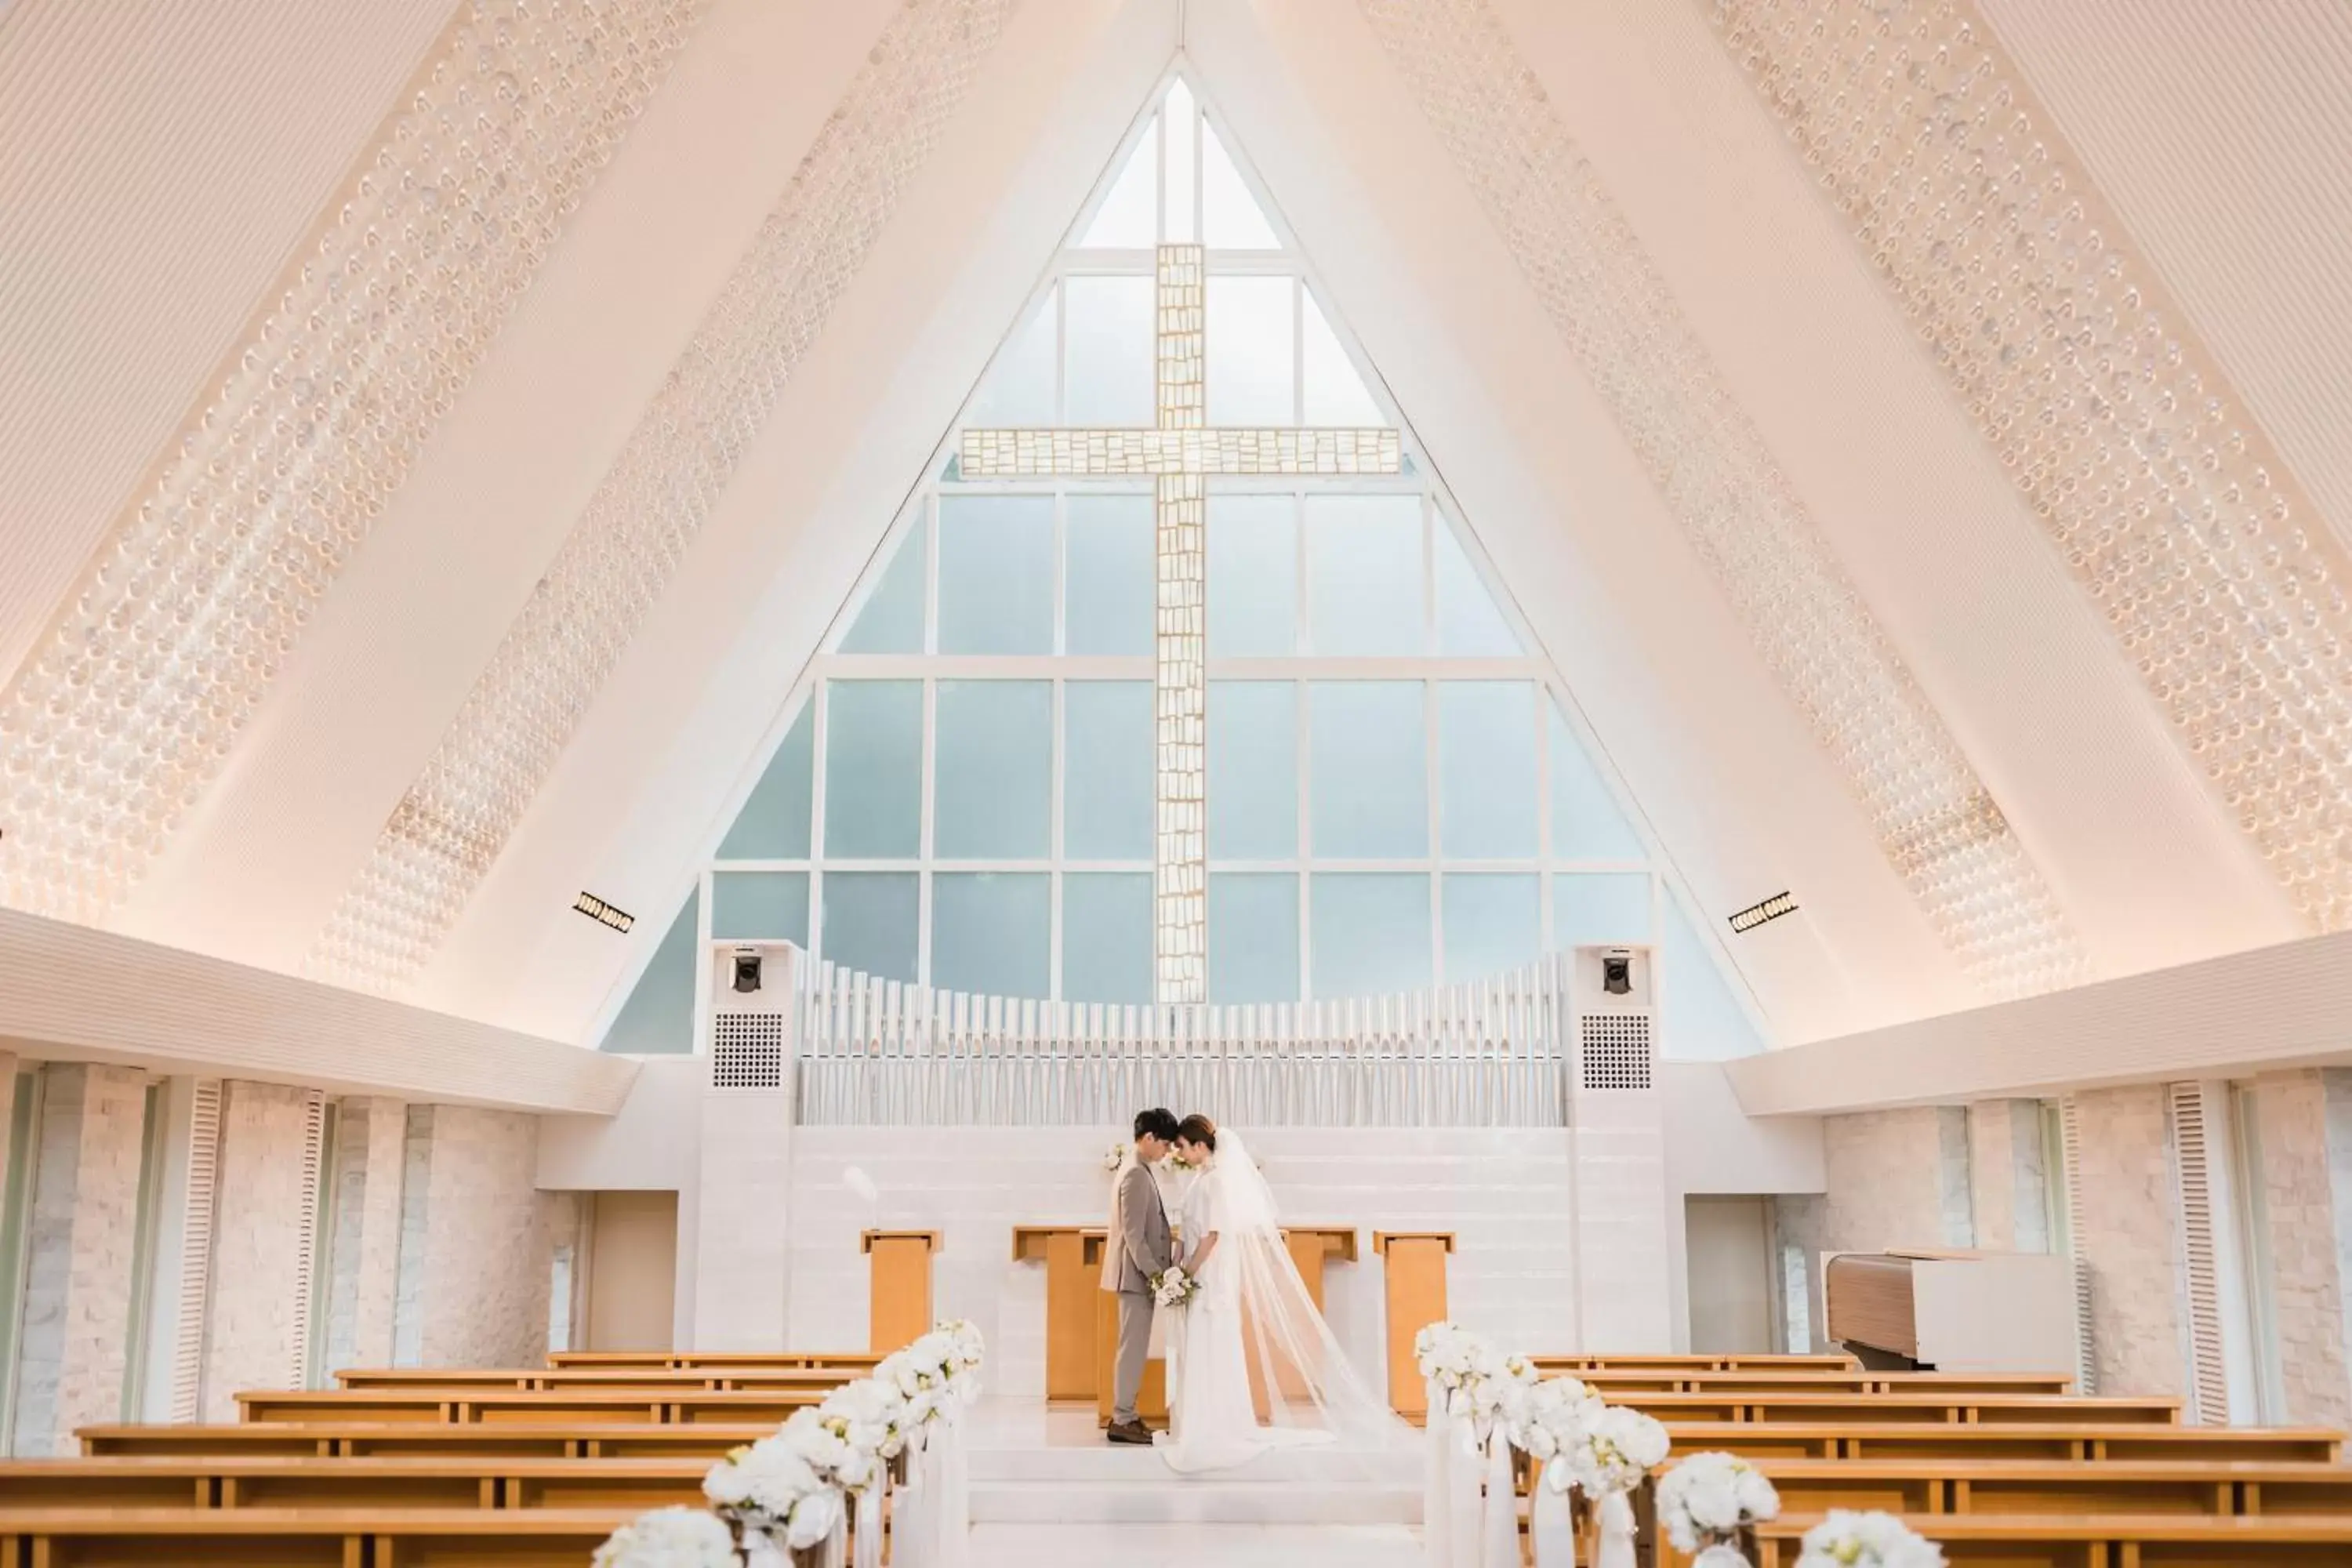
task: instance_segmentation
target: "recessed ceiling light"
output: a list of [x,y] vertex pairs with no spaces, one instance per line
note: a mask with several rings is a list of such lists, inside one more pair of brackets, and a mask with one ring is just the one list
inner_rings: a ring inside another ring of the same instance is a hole
[[619,932],[627,932],[634,926],[635,917],[591,893],[583,891],[579,894],[573,907],[576,910]]
[[1791,892],[1783,891],[1731,915],[1727,921],[1734,933],[1743,933],[1795,910],[1799,907]]

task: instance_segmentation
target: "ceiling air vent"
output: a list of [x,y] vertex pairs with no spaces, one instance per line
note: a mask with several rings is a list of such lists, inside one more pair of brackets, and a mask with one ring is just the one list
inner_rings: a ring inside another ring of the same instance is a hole
[[1580,1017],[1580,1086],[1585,1090],[1647,1090],[1653,1087],[1651,1017],[1645,1014],[1587,1014]]
[[713,1016],[712,1088],[719,1089],[780,1089],[782,1086],[786,1017],[781,1013],[719,1011]]

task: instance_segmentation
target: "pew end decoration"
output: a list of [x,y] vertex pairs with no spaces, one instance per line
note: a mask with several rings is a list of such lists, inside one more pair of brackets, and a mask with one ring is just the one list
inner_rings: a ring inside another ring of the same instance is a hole
[[618,1530],[593,1556],[593,1568],[733,1568],[743,1562],[734,1531],[711,1513],[682,1506],[654,1510]]
[[1939,1547],[1910,1530],[1900,1519],[1882,1511],[1833,1510],[1804,1535],[1795,1568],[1946,1568],[1946,1560]]
[[1656,1500],[1659,1525],[1678,1552],[1696,1555],[1695,1568],[1751,1568],[1758,1559],[1754,1526],[1779,1516],[1780,1500],[1769,1479],[1748,1461],[1727,1452],[1702,1452],[1689,1457],[1673,1468],[1658,1484]]

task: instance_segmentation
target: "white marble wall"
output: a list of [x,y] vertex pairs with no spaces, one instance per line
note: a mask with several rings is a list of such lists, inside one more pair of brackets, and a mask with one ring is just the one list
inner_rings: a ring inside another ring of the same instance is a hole
[[527,1114],[444,1105],[432,1108],[422,1275],[417,1279],[418,1345],[423,1365],[514,1366],[540,1364],[546,1356],[551,1257],[550,1231],[558,1199],[535,1189],[538,1119]]
[[310,1091],[282,1085],[230,1080],[223,1088],[210,1291],[204,1337],[201,1419],[215,1423],[236,1420],[236,1394],[242,1390],[297,1387],[303,1373],[293,1361],[309,1303],[303,1287],[304,1248],[298,1221],[306,1195],[304,1152]]
[[386,1366],[392,1363],[394,1306],[397,1285],[406,1106],[401,1101],[381,1098],[345,1100],[339,1109],[335,1151],[335,1212],[328,1267],[325,1369]]
[[[789,1343],[812,1349],[865,1347],[868,1322],[867,1271],[856,1238],[868,1226],[936,1228],[944,1236],[933,1279],[937,1310],[977,1321],[994,1347],[993,1387],[1011,1394],[1043,1393],[1045,1269],[1010,1261],[1011,1227],[1019,1223],[1102,1223],[1110,1190],[1100,1157],[1123,1130],[1101,1129],[798,1128],[793,1160]],[[1289,1220],[1357,1226],[1360,1259],[1327,1269],[1327,1306],[1336,1331],[1377,1383],[1381,1352],[1381,1278],[1370,1240],[1373,1230],[1453,1230],[1458,1240],[1448,1275],[1453,1315],[1509,1344],[1552,1352],[1576,1348],[1567,1310],[1577,1283],[1567,1133],[1555,1130],[1388,1130],[1265,1129],[1250,1138]],[[1593,1260],[1590,1296],[1664,1294],[1662,1258],[1587,1252]],[[866,1173],[881,1194],[873,1205],[856,1197],[843,1175],[853,1165]]]
[[2264,1076],[2254,1086],[2262,1159],[2261,1179],[2273,1272],[2271,1292],[2284,1409],[2274,1414],[2290,1423],[2352,1426],[2352,1386],[2347,1384],[2346,1298],[2347,1215],[2339,1202],[2338,1184],[2352,1173],[2352,1074],[2308,1070]]
[[2040,1102],[2025,1099],[1973,1102],[1965,1110],[1969,1146],[1969,1180],[1975,1245],[1987,1249],[2042,1252],[2050,1250],[2049,1201]]
[[128,1361],[147,1076],[139,1070],[101,1065],[50,1064],[45,1068],[39,1143],[35,1154],[19,1361],[14,1448],[21,1456],[76,1452],[72,1433],[78,1426],[121,1418]]
[[2176,1206],[2168,1156],[2164,1088],[2149,1083],[2077,1095],[2081,1225],[2074,1238],[2076,1254],[2089,1272],[2095,1378],[2102,1394],[2179,1394],[2186,1385],[2179,1312]]
[[1891,1247],[1969,1247],[1976,1244],[1971,1199],[1967,1111],[1960,1107],[1927,1107],[1826,1117],[1822,1123],[1827,1184],[1819,1246],[1829,1250],[1877,1250]]

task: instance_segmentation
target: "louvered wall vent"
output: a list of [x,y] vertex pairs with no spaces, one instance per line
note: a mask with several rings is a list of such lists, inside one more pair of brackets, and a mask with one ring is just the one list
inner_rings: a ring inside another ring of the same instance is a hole
[[722,1089],[777,1089],[782,1087],[786,1018],[782,1014],[732,1011],[719,1011],[713,1016],[712,1088]]
[[184,1208],[177,1311],[173,1352],[171,1421],[190,1424],[200,1418],[203,1391],[203,1362],[205,1338],[220,1133],[222,1087],[220,1080],[198,1079],[194,1086]]
[[2211,1165],[2213,1137],[2207,1121],[2207,1100],[2200,1084],[2187,1082],[2167,1085],[2172,1136],[2177,1201],[2179,1216],[2187,1324],[2195,1421],[2226,1425],[2230,1413],[2212,1194]]
[[306,1099],[301,1162],[301,1196],[296,1217],[298,1272],[294,1286],[294,1333],[289,1337],[288,1388],[308,1388],[311,1380],[311,1341],[316,1329],[312,1309],[320,1251],[320,1220],[323,1195],[325,1129],[328,1102],[320,1091],[310,1090]]
[[2071,1246],[2077,1337],[2077,1388],[2085,1395],[2096,1393],[2096,1368],[2093,1331],[2094,1323],[2091,1273],[2085,1257],[2085,1217],[2081,1174],[2081,1143],[2076,1098],[2067,1094],[2060,1101],[2060,1121],[2065,1205]]
[[1585,1090],[1647,1090],[1653,1087],[1652,1019],[1647,1014],[1590,1014],[1580,1016],[1580,1087]]

